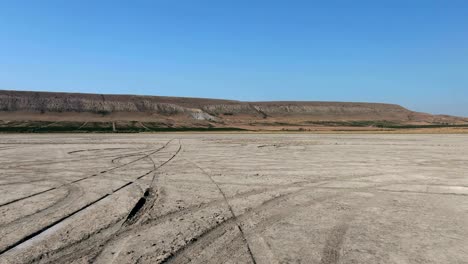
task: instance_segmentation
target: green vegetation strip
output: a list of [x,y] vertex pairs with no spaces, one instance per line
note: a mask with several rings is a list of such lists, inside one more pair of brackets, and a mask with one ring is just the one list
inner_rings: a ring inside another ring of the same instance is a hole
[[80,123],[65,122],[59,123],[48,122],[40,123],[33,122],[35,123],[19,123],[8,125],[10,124],[0,124],[0,133],[129,133],[152,132],[177,132],[192,131],[196,132],[225,131],[245,131],[245,129],[230,127],[214,127],[210,126],[206,127],[178,127],[158,126],[154,126],[146,124],[146,128],[135,126],[134,123],[116,124],[116,132],[113,131],[112,123],[89,123],[84,126]]
[[447,128],[468,127],[468,124],[433,124],[421,125],[401,124],[393,122],[387,121],[304,121],[306,122],[298,123],[272,122],[273,123],[263,122],[255,122],[250,124],[254,126],[256,125],[269,126],[301,126],[308,127],[316,125],[318,126],[339,127],[372,127],[394,129],[407,129],[430,128]]
[[[130,133],[153,132],[201,132],[224,131],[247,131],[249,130],[233,127],[214,127],[211,123],[205,126],[189,127],[176,127],[171,124],[158,122],[149,122],[142,125],[135,121],[123,122],[115,122],[116,131],[114,131],[112,122],[90,122],[85,124],[78,122],[42,122],[38,121],[30,122],[6,122],[0,123],[0,133]],[[443,124],[439,123],[435,124],[419,125],[399,124],[394,122],[384,121],[307,121],[300,124],[277,122],[269,123],[265,122],[251,123],[251,125],[278,126],[300,126],[305,127],[296,131],[304,131],[313,126],[323,126],[340,128],[341,127],[359,127],[363,128],[368,127],[392,129],[413,129],[436,128],[461,128],[468,127],[468,124]]]

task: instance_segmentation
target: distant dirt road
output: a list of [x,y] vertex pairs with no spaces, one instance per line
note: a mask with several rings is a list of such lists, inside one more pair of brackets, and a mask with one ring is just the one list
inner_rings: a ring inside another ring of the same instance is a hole
[[346,135],[290,134],[179,134],[18,134],[0,135],[0,263],[323,263],[468,263],[468,135],[392,135],[350,134]]

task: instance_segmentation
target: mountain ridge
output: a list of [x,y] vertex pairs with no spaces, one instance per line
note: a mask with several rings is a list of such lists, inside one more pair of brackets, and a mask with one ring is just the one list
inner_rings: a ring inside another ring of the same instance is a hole
[[290,101],[243,101],[220,99],[159,96],[99,94],[0,90],[0,118],[3,122],[20,121],[83,122],[155,122],[167,127],[240,127],[244,128],[267,127],[278,127],[278,123],[284,126],[316,126],[324,122],[334,122],[339,125],[339,122],[388,122],[401,125],[464,124],[468,122],[467,118],[444,115],[434,115],[412,111],[397,104],[357,102]]

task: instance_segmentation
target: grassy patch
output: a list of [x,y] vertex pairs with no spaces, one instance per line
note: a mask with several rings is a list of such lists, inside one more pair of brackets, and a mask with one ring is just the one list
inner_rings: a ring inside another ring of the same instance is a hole
[[137,125],[137,122],[116,122],[116,132],[113,131],[112,122],[90,122],[83,126],[82,123],[74,122],[16,122],[14,123],[5,123],[0,125],[0,132],[7,133],[129,133],[152,132],[186,132],[194,131],[198,132],[221,131],[244,131],[245,129],[230,127],[214,127],[211,125],[204,127],[174,127],[167,124],[159,123],[146,123],[145,125],[148,129]]

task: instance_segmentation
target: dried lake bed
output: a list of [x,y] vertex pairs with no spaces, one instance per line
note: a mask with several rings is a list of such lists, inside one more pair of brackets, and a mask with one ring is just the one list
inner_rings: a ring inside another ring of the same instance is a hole
[[338,134],[274,134],[238,133],[214,134],[165,133],[157,134],[0,134],[0,263],[329,263],[468,263],[468,135]]

